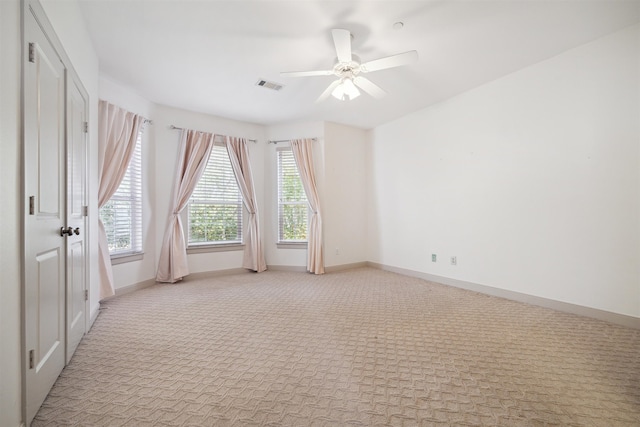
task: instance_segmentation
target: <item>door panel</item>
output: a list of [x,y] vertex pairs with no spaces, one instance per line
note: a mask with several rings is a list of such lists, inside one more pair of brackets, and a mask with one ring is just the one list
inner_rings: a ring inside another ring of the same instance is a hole
[[37,204],[39,217],[50,216],[62,219],[61,190],[57,177],[61,177],[61,161],[65,151],[61,150],[64,136],[62,119],[64,112],[61,108],[64,104],[64,70],[60,61],[54,52],[45,52],[40,44],[36,43],[34,47],[34,82],[36,86],[35,98],[38,103],[36,112],[38,121],[36,124],[38,133],[35,140],[39,166]]
[[86,101],[81,92],[73,80],[68,78],[67,83],[67,226],[74,230],[73,234],[67,237],[67,357],[65,361],[69,362],[77,346],[85,333],[87,306],[85,295],[87,279],[86,262],[87,253],[86,249],[87,219],[84,208],[87,204],[86,199],[86,167],[87,161],[85,124],[86,120]]
[[25,286],[24,293],[25,377],[26,421],[28,426],[65,364],[66,333],[65,328],[66,246],[65,237],[60,236],[60,230],[65,224],[65,195],[66,191],[65,168],[65,85],[64,66],[32,14],[25,17],[25,43],[32,43],[30,58],[25,59],[24,70],[24,174],[25,196],[24,245],[25,254],[24,269]]
[[37,324],[39,342],[35,349],[34,369],[38,372],[48,364],[50,358],[55,358],[58,349],[64,341],[64,331],[59,328],[59,309],[60,305],[59,284],[51,285],[51,278],[57,278],[61,276],[60,268],[63,257],[59,250],[58,248],[36,255],[37,270],[37,289],[35,295],[39,306]]

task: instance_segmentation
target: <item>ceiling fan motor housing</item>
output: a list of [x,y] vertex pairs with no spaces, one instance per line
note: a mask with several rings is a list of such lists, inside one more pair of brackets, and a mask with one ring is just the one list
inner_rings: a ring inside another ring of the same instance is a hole
[[361,69],[360,64],[361,63],[360,58],[356,55],[352,53],[352,61],[348,62],[340,62],[336,59],[337,62],[333,69],[334,74],[341,77],[347,77],[349,75],[353,77],[360,73]]

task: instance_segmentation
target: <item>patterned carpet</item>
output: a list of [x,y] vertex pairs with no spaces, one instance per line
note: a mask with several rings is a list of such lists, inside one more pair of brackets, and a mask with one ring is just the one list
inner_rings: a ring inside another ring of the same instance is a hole
[[364,268],[320,276],[286,272],[249,273],[159,285],[112,299],[107,304],[34,419],[33,426],[432,426],[492,425],[519,426],[640,426],[640,331],[595,320],[453,288],[374,269]]

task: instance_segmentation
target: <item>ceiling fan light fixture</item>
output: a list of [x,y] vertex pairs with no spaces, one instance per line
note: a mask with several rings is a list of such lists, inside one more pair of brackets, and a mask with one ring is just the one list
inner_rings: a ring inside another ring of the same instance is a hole
[[[360,95],[360,89],[375,98],[382,98],[387,94],[384,90],[361,74],[410,64],[418,61],[418,54],[415,50],[389,56],[362,63],[359,57],[353,53],[351,48],[352,34],[347,29],[335,29],[331,31],[337,56],[336,61],[332,69],[328,70],[284,72],[280,74],[293,77],[322,76],[334,75],[338,78],[333,80],[316,100],[316,103],[326,100],[330,95],[342,101],[352,100]],[[396,28],[403,26],[403,22],[397,22]]]
[[353,82],[351,78],[345,78],[331,93],[336,99],[343,101],[348,100],[352,100],[359,96],[360,92],[357,88]]

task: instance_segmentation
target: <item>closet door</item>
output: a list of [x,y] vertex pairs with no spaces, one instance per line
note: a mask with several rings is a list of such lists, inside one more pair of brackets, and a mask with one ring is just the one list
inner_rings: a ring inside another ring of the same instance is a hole
[[25,350],[24,359],[26,423],[30,423],[64,366],[66,349],[65,312],[66,282],[66,242],[68,235],[66,226],[66,177],[65,104],[65,69],[61,60],[30,10],[25,18],[24,101],[24,181],[25,191],[24,248],[25,252],[24,269],[24,326]]
[[87,102],[82,90],[67,73],[67,96],[66,100],[67,114],[67,139],[66,143],[67,151],[67,214],[66,226],[72,228],[72,234],[67,236],[67,343],[67,351],[66,362],[68,363],[85,332],[88,308],[87,273],[87,196],[86,192],[87,176]]

